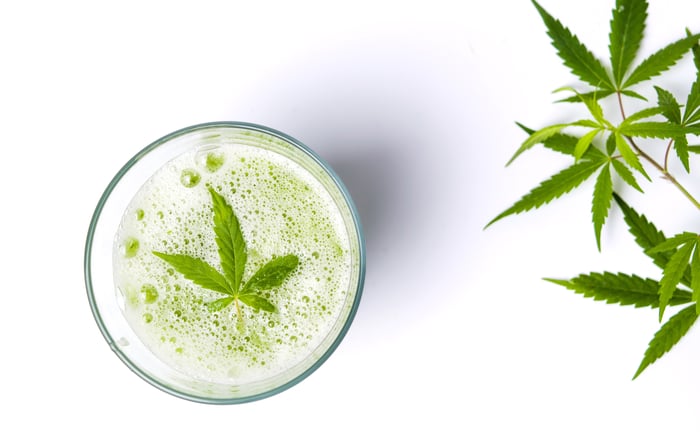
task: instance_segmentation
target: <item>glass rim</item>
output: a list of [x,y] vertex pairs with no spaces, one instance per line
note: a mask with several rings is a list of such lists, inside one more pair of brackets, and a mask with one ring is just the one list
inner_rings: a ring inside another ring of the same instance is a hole
[[[343,340],[351,325],[358,309],[364,286],[366,266],[366,255],[364,234],[357,210],[348,190],[342,181],[329,164],[310,148],[296,139],[280,131],[258,124],[236,121],[217,121],[197,124],[177,130],[159,138],[142,149],[124,164],[110,181],[99,199],[91,219],[86,240],[83,265],[85,286],[92,314],[103,336],[112,350],[122,362],[143,380],[160,390],[169,394],[187,400],[207,404],[237,404],[259,400],[275,395],[294,386],[309,376],[329,358]],[[358,266],[357,283],[352,304],[344,323],[332,342],[320,357],[298,375],[280,385],[265,391],[242,397],[222,398],[202,396],[185,392],[171,387],[143,370],[121,350],[105,324],[96,301],[92,278],[92,253],[95,231],[105,205],[116,187],[136,163],[151,152],[171,140],[190,133],[210,128],[228,128],[250,130],[269,135],[287,142],[313,160],[330,179],[342,196],[350,214],[357,238],[358,258]]]

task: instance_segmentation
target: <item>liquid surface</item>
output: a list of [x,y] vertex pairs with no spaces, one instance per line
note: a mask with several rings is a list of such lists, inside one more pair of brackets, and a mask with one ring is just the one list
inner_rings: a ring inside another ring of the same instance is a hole
[[[333,327],[345,303],[351,270],[349,241],[341,215],[328,192],[309,172],[282,155],[245,145],[224,145],[217,148],[185,153],[164,166],[139,190],[127,209],[115,238],[114,251],[114,269],[118,295],[123,297],[125,316],[139,338],[162,361],[190,377],[225,384],[242,384],[271,377],[309,357]],[[221,272],[219,256],[214,231],[212,204],[208,186],[212,187],[225,198],[238,217],[249,255],[242,281],[248,280],[264,263],[277,256],[293,254],[299,258],[299,266],[280,286],[269,291],[268,300],[275,305],[277,312],[258,311],[241,304],[240,317],[234,304],[213,313],[206,305],[221,298],[222,294],[203,288],[184,277],[152,252],[183,254],[202,259]]]

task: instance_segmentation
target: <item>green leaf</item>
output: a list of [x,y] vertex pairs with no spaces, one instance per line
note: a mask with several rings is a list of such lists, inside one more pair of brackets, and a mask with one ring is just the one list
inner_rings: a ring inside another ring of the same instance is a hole
[[[696,68],[699,74],[700,74],[700,43],[696,43],[692,48],[693,57]],[[686,34],[689,38],[692,34],[690,30],[686,28]]]
[[223,196],[218,193],[211,187],[208,188],[213,202],[214,220],[214,229],[216,236],[216,241],[223,271],[234,294],[239,292],[247,258],[246,244],[241,231],[239,222],[233,211],[232,207],[228,204]]
[[[662,231],[658,230],[645,216],[638,213],[631,207],[617,194],[612,195],[623,213],[624,219],[629,228],[629,231],[635,239],[636,243],[640,246],[645,253],[651,257],[655,265],[662,269],[665,268],[674,251],[659,252],[650,254],[649,250],[666,241],[666,238]],[[690,287],[690,273],[688,270],[681,281],[685,285]]]
[[562,91],[568,91],[572,92],[579,97],[580,101],[584,103],[595,120],[589,127],[603,127],[607,122],[604,117],[603,109],[599,103],[595,92],[592,94],[582,95],[575,89],[571,87],[564,87],[554,91],[554,93]]
[[674,139],[674,149],[679,159],[685,168],[686,172],[690,172],[690,162],[687,137],[681,136]]
[[606,164],[602,169],[596,181],[593,194],[592,217],[598,250],[600,251],[601,247],[601,234],[602,228],[607,218],[612,199],[613,191],[612,181],[611,177],[609,164]]
[[670,44],[662,49],[651,55],[636,67],[624,83],[622,88],[626,89],[631,86],[650,79],[658,75],[667,70],[678,62],[697,42],[700,36],[696,34],[687,37]]
[[607,138],[606,143],[606,150],[607,154],[609,157],[613,155],[616,149],[615,138],[615,137],[614,133],[610,133]]
[[649,180],[651,180],[645,171],[642,165],[637,156],[632,149],[622,134],[618,130],[615,133],[615,141],[617,148],[620,153],[622,157],[629,166],[638,171]]
[[684,111],[683,122],[685,124],[691,124],[700,120],[700,72],[698,72],[697,78],[693,84],[689,93]]
[[549,202],[569,192],[578,186],[588,178],[599,168],[603,165],[603,161],[582,160],[576,163],[568,168],[563,170],[541,183],[508,209],[497,216],[486,225],[486,228],[497,221],[507,216],[531,210]]
[[619,132],[624,135],[630,137],[654,138],[663,139],[669,139],[699,132],[700,130],[691,126],[685,127],[679,125],[671,122],[662,122],[650,121],[648,122],[627,123],[623,122],[619,128]]
[[633,378],[637,378],[648,366],[660,358],[674,346],[688,331],[693,325],[697,319],[697,315],[695,311],[695,306],[689,306],[682,310],[667,321],[655,335],[649,344],[642,361]]
[[659,243],[655,246],[647,250],[648,255],[654,254],[662,252],[674,251],[680,246],[690,242],[694,242],[698,238],[697,234],[689,232],[684,232],[676,235]]
[[700,154],[700,145],[689,145],[687,148],[688,151],[695,154]]
[[617,92],[611,89],[604,89],[600,88],[591,92],[583,93],[577,93],[569,97],[555,101],[558,103],[577,103],[581,102],[585,99],[589,99],[600,100],[609,96]]
[[565,128],[570,126],[570,124],[557,124],[538,130],[533,133],[525,140],[521,146],[506,164],[508,166],[521,154],[525,151],[558,133]]
[[660,282],[659,294],[660,296],[659,320],[662,320],[664,311],[682,278],[685,271],[688,266],[689,260],[696,243],[692,242],[687,242],[678,249],[671,257],[668,263],[664,269],[662,278]]
[[[659,308],[659,282],[651,279],[628,274],[604,272],[603,274],[594,272],[589,274],[582,274],[569,280],[551,279],[544,279],[550,282],[557,284],[596,301],[604,301],[609,304],[632,305],[637,308],[646,307]],[[679,305],[691,302],[691,292],[678,289],[670,301],[670,305]]]
[[662,113],[667,119],[670,122],[677,124],[681,124],[681,107],[671,92],[665,90],[657,86],[654,87],[657,93],[658,103],[660,109]]
[[619,92],[623,95],[627,96],[644,101],[648,101],[647,98],[636,92],[632,90],[622,90]]
[[190,280],[203,288],[226,294],[231,294],[231,289],[226,278],[210,265],[203,260],[186,255],[180,254],[169,254],[153,251],[153,254],[162,259],[183,275],[186,279]]
[[654,107],[650,108],[644,109],[633,114],[629,116],[625,119],[625,123],[629,124],[629,123],[643,119],[649,118],[658,114],[662,113],[662,109],[659,107]]
[[623,179],[623,181],[640,192],[643,193],[642,189],[637,182],[633,174],[629,168],[622,162],[614,158],[611,162],[618,176]]
[[579,41],[577,37],[573,34],[558,20],[553,17],[534,0],[533,3],[542,18],[550,36],[552,44],[557,50],[559,56],[563,61],[566,66],[570,68],[573,74],[594,87],[615,90],[614,86],[601,62]]
[[258,270],[245,285],[241,292],[243,293],[256,292],[273,288],[282,284],[293,270],[297,268],[299,261],[298,257],[294,255],[285,255],[271,260]]
[[574,156],[576,160],[580,160],[588,149],[591,144],[593,140],[601,131],[601,129],[594,129],[583,136],[579,139],[575,147],[574,152]]
[[232,296],[228,296],[216,300],[207,304],[209,311],[214,312],[218,311],[226,307],[236,299]]
[[255,309],[263,310],[269,312],[275,312],[276,310],[275,306],[263,297],[255,294],[242,294],[238,297],[241,302]]
[[611,21],[610,42],[610,51],[613,76],[617,85],[620,85],[626,73],[634,59],[640,47],[645,27],[645,23],[647,16],[647,2],[635,0],[618,0],[613,11],[613,17]]
[[697,243],[690,263],[691,271],[691,281],[692,299],[696,304],[696,313],[700,315],[700,243]]
[[[580,138],[570,135],[562,133],[555,133],[555,134],[541,142],[543,146],[551,150],[564,154],[574,156],[575,148]],[[581,159],[601,160],[605,158],[604,153],[597,148],[588,148]],[[535,131],[517,122],[515,123],[529,135],[532,135]]]

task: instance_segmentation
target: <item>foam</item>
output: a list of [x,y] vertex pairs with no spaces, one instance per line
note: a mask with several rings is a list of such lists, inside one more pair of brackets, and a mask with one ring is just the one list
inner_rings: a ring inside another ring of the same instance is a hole
[[[152,352],[164,362],[190,377],[225,384],[243,384],[272,376],[308,357],[332,329],[344,305],[352,269],[350,242],[342,217],[329,193],[308,171],[282,155],[250,146],[227,144],[217,148],[188,152],[174,159],[153,175],[136,194],[124,214],[114,244],[114,273],[118,292],[124,297],[124,314],[137,335]],[[243,321],[238,320],[234,305],[212,313],[205,304],[223,296],[188,281],[151,251],[199,256],[220,271],[214,232],[209,184],[225,197],[238,217],[248,250],[244,281],[273,256],[296,254],[300,260],[299,266],[281,286],[271,291],[269,299],[277,308],[277,313],[257,312],[242,305]]]

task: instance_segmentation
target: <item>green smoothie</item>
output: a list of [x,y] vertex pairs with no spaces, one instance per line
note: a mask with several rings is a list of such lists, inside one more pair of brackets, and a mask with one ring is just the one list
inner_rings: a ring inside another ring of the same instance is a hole
[[[222,385],[239,385],[262,381],[282,374],[295,366],[306,366],[322,356],[347,318],[358,283],[357,238],[347,228],[347,214],[338,206],[338,196],[311,166],[301,165],[289,155],[280,153],[285,148],[268,149],[214,134],[165,164],[138,190],[125,211],[115,237],[113,252],[114,279],[124,316],[138,338],[162,362],[189,378]],[[193,262],[207,274],[195,276],[182,269]],[[235,269],[227,259],[227,250],[238,256]],[[280,143],[272,138],[261,138],[261,142],[273,145]],[[234,246],[225,242],[236,234],[240,236]],[[202,277],[213,282],[204,284]]]

